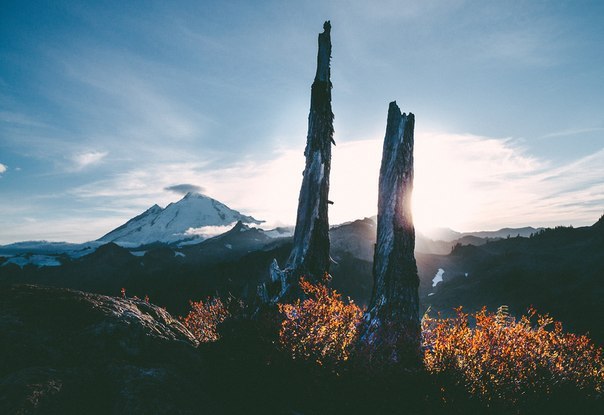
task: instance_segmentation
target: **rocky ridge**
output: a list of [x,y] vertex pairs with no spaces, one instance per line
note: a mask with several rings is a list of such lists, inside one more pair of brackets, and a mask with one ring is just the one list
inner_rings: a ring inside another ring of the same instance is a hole
[[197,413],[196,408],[211,406],[204,391],[204,362],[196,348],[197,342],[181,323],[163,309],[142,300],[112,297],[73,290],[26,285],[13,285],[0,289],[0,413],[13,414],[46,413],[101,413],[105,414],[184,413]]

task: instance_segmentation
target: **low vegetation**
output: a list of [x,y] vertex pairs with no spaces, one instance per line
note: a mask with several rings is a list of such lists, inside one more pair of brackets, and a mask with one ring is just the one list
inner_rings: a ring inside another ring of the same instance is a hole
[[540,315],[533,309],[519,319],[510,316],[504,306],[494,313],[489,312],[484,308],[475,314],[466,314],[458,307],[456,317],[447,319],[435,318],[426,315],[422,321],[424,354],[424,362],[427,371],[434,374],[445,374],[449,380],[463,387],[468,393],[486,401],[503,401],[512,403],[538,396],[545,396],[571,388],[590,396],[597,396],[604,391],[604,361],[601,348],[594,345],[588,337],[563,332],[561,323],[555,321],[547,315]]
[[191,310],[186,317],[180,317],[181,321],[185,326],[194,336],[199,342],[212,342],[217,341],[220,337],[217,330],[218,325],[224,321],[230,314],[226,306],[220,298],[208,298],[205,302],[201,300],[196,302],[190,301]]
[[307,298],[303,301],[299,300],[292,304],[278,304],[279,310],[284,315],[279,334],[280,344],[290,353],[293,359],[303,359],[312,360],[320,365],[327,364],[335,364],[348,360],[359,335],[358,328],[361,322],[363,311],[350,299],[346,302],[342,301],[340,294],[323,284],[312,284],[301,277],[300,286]]
[[[212,346],[217,356],[229,356],[229,367],[216,363],[216,369],[225,382],[221,387],[231,386],[234,379],[242,383],[246,399],[262,399],[246,378],[270,381],[280,405],[288,405],[315,413],[354,412],[368,410],[397,413],[403,408],[415,408],[410,413],[541,413],[547,408],[548,413],[565,413],[569,408],[588,413],[602,409],[604,386],[604,360],[601,349],[586,336],[564,332],[560,323],[533,310],[517,319],[508,314],[506,307],[501,307],[497,312],[481,311],[469,315],[459,308],[455,318],[425,315],[422,321],[422,342],[424,368],[404,374],[386,374],[372,373],[363,362],[364,354],[357,347],[362,325],[363,310],[350,300],[343,300],[340,294],[323,283],[313,284],[302,277],[300,286],[306,297],[291,304],[280,304],[272,315],[271,325],[247,318],[241,319],[239,312],[230,312],[224,302],[216,298],[191,303],[191,313],[181,321],[200,341]],[[220,338],[221,324],[231,315],[231,322],[225,339]],[[273,339],[258,347],[260,338]],[[244,349],[247,357],[236,358]]]

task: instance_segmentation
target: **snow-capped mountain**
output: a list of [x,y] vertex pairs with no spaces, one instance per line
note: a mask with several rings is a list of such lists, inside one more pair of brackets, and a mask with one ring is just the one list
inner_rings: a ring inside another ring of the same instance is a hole
[[174,243],[199,242],[212,236],[225,232],[231,228],[239,221],[250,224],[259,224],[263,222],[250,216],[246,216],[214,199],[198,193],[187,193],[180,201],[170,204],[165,208],[155,205],[99,239],[103,242],[114,242],[124,246],[137,246],[149,244],[156,242]]

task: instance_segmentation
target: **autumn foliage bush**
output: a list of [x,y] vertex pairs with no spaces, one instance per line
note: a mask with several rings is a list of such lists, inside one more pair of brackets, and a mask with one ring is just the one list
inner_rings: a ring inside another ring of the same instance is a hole
[[321,283],[313,284],[301,277],[299,284],[307,298],[303,300],[299,299],[292,304],[278,304],[279,310],[284,317],[279,334],[280,343],[291,355],[295,359],[310,359],[321,365],[332,364],[348,360],[351,352],[358,338],[358,327],[362,319],[363,311],[349,298],[347,303],[341,299],[341,295],[334,290]]
[[220,337],[217,331],[217,326],[225,320],[230,314],[227,307],[220,298],[213,298],[209,297],[205,302],[201,300],[196,302],[190,301],[191,310],[186,317],[180,317],[181,321],[185,326],[195,337],[199,342],[212,342],[218,340]]
[[[299,282],[304,297],[292,303],[252,310],[230,300],[211,299],[191,303],[191,312],[181,320],[201,342],[220,341],[215,346],[207,345],[201,349],[209,359],[215,385],[214,392],[233,404],[232,413],[244,413],[252,401],[267,408],[266,413],[282,413],[284,408],[296,408],[297,412],[328,413],[354,413],[507,414],[529,414],[604,413],[604,360],[601,350],[586,337],[563,332],[561,324],[532,310],[518,320],[510,316],[504,307],[494,314],[485,309],[473,314],[464,313],[460,307],[454,319],[425,316],[422,322],[422,343],[424,368],[404,370],[383,368],[368,359],[359,338],[364,329],[362,309],[323,283],[314,284],[303,278]],[[265,391],[272,391],[267,401]]]
[[425,316],[422,322],[425,367],[431,373],[447,375],[473,395],[488,401],[501,400],[512,403],[535,396],[550,395],[565,388],[577,390],[588,396],[596,396],[602,393],[604,385],[604,361],[601,348],[596,347],[587,336],[563,332],[561,323],[555,321],[547,315],[539,315],[532,309],[518,320],[508,315],[506,308],[502,306],[495,314],[484,309],[474,314],[465,314],[460,307],[456,311],[456,317],[444,319]]

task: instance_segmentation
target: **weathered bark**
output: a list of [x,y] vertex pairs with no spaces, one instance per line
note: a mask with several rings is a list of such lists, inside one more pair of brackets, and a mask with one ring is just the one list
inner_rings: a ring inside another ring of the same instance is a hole
[[294,235],[294,245],[287,263],[287,268],[291,269],[294,274],[310,274],[316,276],[321,275],[329,270],[329,241],[328,206],[329,180],[331,161],[331,145],[333,141],[333,115],[331,105],[330,56],[331,58],[330,22],[325,22],[324,27],[324,33],[319,35],[318,46],[317,70],[311,91],[311,103],[308,124],[307,144],[305,149],[306,165],[303,175],[303,180],[300,192],[296,225]]
[[305,151],[306,163],[299,198],[296,224],[293,241],[293,248],[283,271],[274,260],[270,270],[271,282],[260,287],[259,296],[265,303],[291,299],[299,294],[297,281],[300,276],[306,276],[310,278],[319,278],[329,271],[330,260],[329,253],[330,246],[329,239],[328,204],[332,203],[328,200],[331,159],[331,146],[333,142],[333,115],[331,104],[330,60],[331,54],[330,21],[324,22],[324,32],[318,35],[317,71],[311,89],[311,101],[308,122],[308,133]]
[[419,281],[414,253],[415,243],[415,232],[412,217],[411,202],[414,172],[413,170],[414,114],[403,115],[395,102],[391,102],[389,108],[387,125],[379,181],[377,240],[375,248],[373,269],[374,284],[371,302],[367,315],[368,327],[363,339],[372,350],[372,354],[388,363],[397,363],[408,366],[418,362],[420,346],[420,328],[418,291]]

